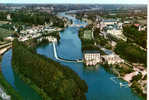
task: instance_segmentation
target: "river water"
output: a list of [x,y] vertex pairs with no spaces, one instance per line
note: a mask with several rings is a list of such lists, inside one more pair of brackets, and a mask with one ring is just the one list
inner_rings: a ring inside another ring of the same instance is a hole
[[[74,63],[62,62],[55,59],[53,51],[53,47],[52,44],[49,43],[49,44],[37,48],[37,53],[41,54],[56,61],[61,63],[61,64],[65,65],[75,71],[81,78],[81,79],[85,80],[88,86],[88,91],[86,94],[87,100],[142,100],[142,99],[132,92],[130,88],[126,87],[120,87],[119,82],[124,83],[124,81],[118,79],[117,78],[116,83],[109,78],[114,77],[116,77],[115,76],[105,71],[103,67],[99,65],[99,66],[96,70],[90,69],[86,69],[83,64],[84,63]],[[68,27],[62,32],[60,34],[61,40],[60,38],[59,44],[56,45],[57,51],[58,56],[59,56],[62,58],[74,60],[72,59],[82,59],[83,55],[81,49],[81,42],[78,36],[78,31],[80,27],[74,27],[76,26],[72,27]],[[18,92],[20,94],[23,96],[24,100],[41,100],[41,97],[32,89],[21,80],[18,77],[13,71],[11,64],[11,60],[12,50],[10,50],[4,54],[2,61],[2,72],[5,78]],[[74,24],[86,24],[86,23],[74,18],[74,17],[67,15],[64,14],[66,13],[60,13],[59,16],[63,16],[68,18],[72,20]]]

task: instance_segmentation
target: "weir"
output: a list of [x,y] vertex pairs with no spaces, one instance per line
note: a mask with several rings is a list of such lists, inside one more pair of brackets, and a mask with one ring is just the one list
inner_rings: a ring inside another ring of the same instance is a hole
[[72,60],[66,59],[59,57],[58,57],[56,48],[55,43],[56,42],[52,42],[54,54],[54,56],[57,60],[65,62],[71,62],[76,63],[83,62],[83,60],[81,59]]

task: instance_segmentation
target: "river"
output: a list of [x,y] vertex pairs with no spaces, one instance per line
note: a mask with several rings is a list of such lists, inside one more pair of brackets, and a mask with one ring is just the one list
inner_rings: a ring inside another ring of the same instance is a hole
[[[96,69],[92,70],[86,69],[83,64],[84,63],[75,63],[65,62],[59,61],[54,58],[53,47],[51,43],[48,44],[37,48],[37,53],[44,55],[56,61],[61,63],[61,64],[65,65],[75,71],[81,78],[81,79],[85,80],[88,86],[88,91],[86,94],[87,100],[142,100],[142,99],[132,92],[130,88],[128,87],[120,87],[119,83],[125,83],[125,82],[119,79],[117,79],[116,83],[109,78],[114,77],[116,77],[114,75],[109,73],[105,71],[103,67],[99,65],[99,67],[95,70]],[[59,56],[62,58],[73,60],[74,59],[82,59],[83,55],[81,49],[81,42],[78,36],[78,31],[80,27],[74,27],[76,26],[72,27],[67,27],[64,31],[60,33],[60,39],[59,44],[56,45],[57,51],[58,56]],[[12,50],[8,50],[4,55],[2,59],[2,72],[5,78],[18,92],[20,94],[24,97],[24,100],[41,100],[40,96],[33,90],[21,80],[18,77],[13,71],[11,64],[11,60]],[[59,16],[62,16],[67,17],[67,18],[72,20],[74,24],[88,24],[86,23],[81,21],[71,16],[67,15],[64,14],[66,13],[60,13]]]

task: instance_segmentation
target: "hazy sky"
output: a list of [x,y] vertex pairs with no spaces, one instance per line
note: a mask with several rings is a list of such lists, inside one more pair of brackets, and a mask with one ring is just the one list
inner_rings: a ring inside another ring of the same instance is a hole
[[119,4],[147,4],[147,1],[149,0],[0,0],[0,3],[72,3],[79,4],[77,3],[82,4],[82,3],[93,4],[98,4],[96,3],[101,4],[116,4],[114,3]]

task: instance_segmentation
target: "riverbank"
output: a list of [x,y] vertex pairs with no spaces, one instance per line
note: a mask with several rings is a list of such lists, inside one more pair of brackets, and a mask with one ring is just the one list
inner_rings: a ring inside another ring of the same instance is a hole
[[[7,82],[2,74],[1,70],[0,72],[0,85],[3,87],[0,87],[0,88],[4,88],[3,89],[7,94],[8,95],[10,96],[11,100],[23,100],[23,99],[16,91],[11,85]],[[0,70],[1,68],[1,63],[0,65]],[[0,60],[0,62],[1,62],[1,61]]]
[[[146,57],[145,53],[141,51],[137,48],[134,46],[133,46],[127,42],[128,43],[125,43],[121,41],[117,41],[113,43],[113,39],[108,38],[101,32],[100,27],[100,21],[98,22],[96,21],[86,27],[79,30],[79,37],[82,43],[82,51],[87,50],[94,51],[92,50],[97,50],[102,53],[101,54],[101,55],[105,55],[101,49],[100,50],[101,46],[102,46],[107,49],[112,49],[113,53],[113,54],[117,55],[116,54],[120,55],[120,58],[124,61],[123,65],[122,63],[117,65],[110,65],[106,64],[106,66],[110,66],[105,68],[108,70],[112,70],[110,72],[114,74],[116,74],[117,77],[119,77],[124,80],[127,81],[132,90],[140,96],[146,98],[146,85],[147,81],[144,79],[145,75],[144,73],[147,72],[145,68],[140,67],[141,65],[136,66],[132,64],[131,65],[133,66],[128,66],[125,61],[127,60],[130,61],[143,62],[146,67]],[[108,61],[110,62],[109,60],[114,59],[113,61],[116,63],[116,57],[111,58],[110,57],[110,55]],[[138,78],[140,74],[138,73],[141,73],[142,76],[139,80]],[[117,53],[114,53],[114,49],[115,51]]]
[[[128,85],[126,86],[131,87],[132,91],[138,95],[144,100],[148,99],[147,98],[147,94],[143,93],[143,89],[142,91],[141,88],[137,81],[138,81],[138,78],[137,78],[139,75],[138,73],[138,76],[136,75],[137,74],[130,76],[131,73],[135,73],[134,70],[134,68],[130,66],[126,65],[120,66],[121,65],[110,65],[106,63],[102,64],[102,65],[105,69],[107,71],[113,74],[117,77],[129,83],[128,84]],[[143,76],[142,79],[144,78]],[[123,67],[125,66],[125,68]],[[131,80],[130,78],[131,77]]]
[[[0,54],[0,86],[3,86],[1,87],[0,88],[4,88],[3,89],[7,94],[8,95],[10,96],[11,100],[23,100],[23,99],[16,91],[11,85],[7,82],[2,74],[1,69],[1,63],[2,57]],[[1,98],[1,97],[0,96],[0,98]]]

